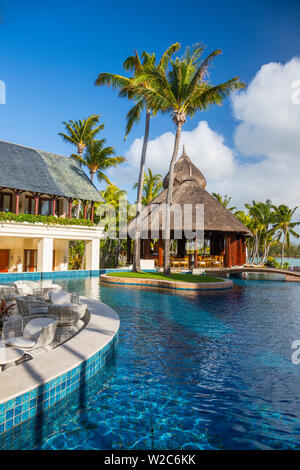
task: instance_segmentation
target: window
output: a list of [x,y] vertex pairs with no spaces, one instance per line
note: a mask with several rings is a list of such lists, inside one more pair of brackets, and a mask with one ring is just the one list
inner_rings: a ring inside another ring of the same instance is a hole
[[0,195],[0,211],[9,212],[12,210],[12,195],[11,193],[7,193],[1,192]]
[[36,271],[37,269],[37,250],[24,250],[24,271],[26,272],[30,271],[28,272]]
[[40,198],[39,209],[39,214],[42,215],[50,215],[51,213],[51,201],[50,199]]
[[35,210],[35,201],[33,197],[31,196],[25,196],[25,213],[28,214],[34,214]]

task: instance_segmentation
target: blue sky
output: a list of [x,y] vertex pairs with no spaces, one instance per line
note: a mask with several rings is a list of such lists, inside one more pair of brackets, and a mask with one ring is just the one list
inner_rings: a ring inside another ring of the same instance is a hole
[[[5,81],[7,89],[7,105],[0,105],[1,135],[2,139],[61,154],[68,155],[73,151],[72,147],[64,143],[57,134],[62,128],[61,121],[72,119],[80,119],[94,113],[100,113],[105,126],[102,136],[107,138],[107,144],[115,146],[118,154],[124,155],[135,139],[143,135],[143,121],[133,131],[126,142],[123,141],[125,119],[130,103],[117,97],[117,92],[106,88],[96,88],[93,83],[99,72],[106,71],[121,73],[123,60],[135,50],[155,51],[158,56],[173,42],[180,42],[184,51],[185,46],[201,42],[206,43],[208,52],[218,47],[224,51],[211,71],[211,80],[216,83],[237,75],[249,83],[262,65],[272,62],[286,63],[295,56],[299,55],[300,3],[290,0],[265,0],[242,2],[233,0],[208,2],[196,1],[155,1],[108,2],[92,0],[78,1],[0,0],[1,14],[0,36],[1,42],[0,60],[1,66],[0,79]],[[184,125],[186,131],[194,129],[200,119],[205,119],[214,131],[225,136],[225,145],[232,146],[236,123],[229,100],[223,107],[214,108]],[[153,119],[150,138],[154,138],[168,131],[173,131],[171,120],[166,117]],[[118,184],[123,170],[118,168]]]

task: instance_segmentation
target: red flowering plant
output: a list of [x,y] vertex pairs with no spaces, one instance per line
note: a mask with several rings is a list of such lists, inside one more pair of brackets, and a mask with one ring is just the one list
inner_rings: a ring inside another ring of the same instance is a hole
[[2,300],[4,299],[0,300],[0,326],[1,328],[6,317],[8,317],[10,314],[10,309],[11,309],[16,305],[14,304],[8,305],[6,300]]

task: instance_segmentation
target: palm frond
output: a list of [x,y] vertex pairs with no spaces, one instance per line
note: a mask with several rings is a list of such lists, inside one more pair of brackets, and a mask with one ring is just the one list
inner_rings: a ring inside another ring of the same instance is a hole
[[111,185],[112,184],[108,177],[103,172],[98,170],[97,173],[97,178],[99,182],[102,182],[103,180],[109,185]]
[[181,48],[180,43],[174,43],[165,51],[160,60],[158,64],[158,68],[163,68],[165,71],[170,61],[171,56],[177,51]]
[[130,82],[130,79],[126,77],[120,75],[108,73],[104,72],[99,74],[95,82],[95,86],[100,86],[104,85],[113,87],[114,88],[121,88],[125,86],[128,86]]
[[126,127],[125,136],[124,140],[126,140],[128,135],[129,134],[131,130],[133,125],[140,120],[141,110],[144,108],[145,104],[143,100],[139,100],[139,102],[132,108],[130,110],[127,114],[126,119]]

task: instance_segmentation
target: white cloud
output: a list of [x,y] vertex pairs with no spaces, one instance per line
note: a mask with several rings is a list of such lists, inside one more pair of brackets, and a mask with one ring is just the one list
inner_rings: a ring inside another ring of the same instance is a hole
[[[299,179],[300,171],[300,104],[293,104],[292,95],[295,90],[291,87],[295,81],[300,79],[300,58],[294,58],[285,64],[273,63],[264,65],[257,73],[245,91],[234,95],[231,101],[234,115],[239,122],[234,130],[234,148],[228,147],[224,142],[224,137],[213,130],[206,121],[200,121],[193,131],[183,131],[180,152],[184,143],[188,155],[204,174],[208,182],[207,190],[230,194],[235,205],[242,208],[244,203],[253,199],[260,200],[270,199],[275,203],[284,203],[291,206],[300,205]],[[168,170],[174,142],[174,133],[167,132],[148,142],[147,164],[154,172],[165,174]],[[127,152],[128,166],[120,186],[124,187],[124,182],[131,186],[137,179],[142,143],[142,138],[135,140]]]
[[[234,156],[232,150],[227,147],[224,143],[224,137],[210,129],[206,121],[200,121],[197,127],[191,131],[182,131],[180,154],[184,144],[186,151],[195,164],[202,170],[207,179],[216,180],[229,176],[234,171]],[[149,141],[147,151],[147,160],[146,165],[156,172],[160,172],[164,175],[168,170],[169,164],[172,154],[174,142],[174,134],[171,132],[167,132],[156,138]],[[126,154],[127,159],[132,162],[135,167],[139,167],[143,141],[142,138],[134,141]]]
[[[240,179],[246,184],[249,192],[249,198],[262,199],[270,198],[276,203],[285,203],[292,206],[300,205],[299,179],[300,169],[300,104],[293,104],[292,95],[294,91],[293,84],[300,76],[300,58],[294,58],[285,64],[273,63],[266,64],[259,70],[246,91],[234,96],[232,100],[233,109],[235,117],[241,121],[238,125],[235,132],[235,143],[237,151],[242,155],[247,156],[250,161],[247,165],[238,165],[232,183],[238,187]],[[263,161],[251,163],[252,156],[263,156]]]
[[300,141],[299,125],[300,121],[300,105],[293,104],[292,99],[293,90],[292,85],[294,81],[300,77],[300,58],[295,58],[284,65],[277,63],[270,63],[262,67],[251,82],[247,90],[233,97],[232,101],[235,117],[242,122],[238,125],[235,135],[236,148],[243,154],[248,156],[257,155],[263,155],[279,162],[283,157],[289,161],[299,155]]

